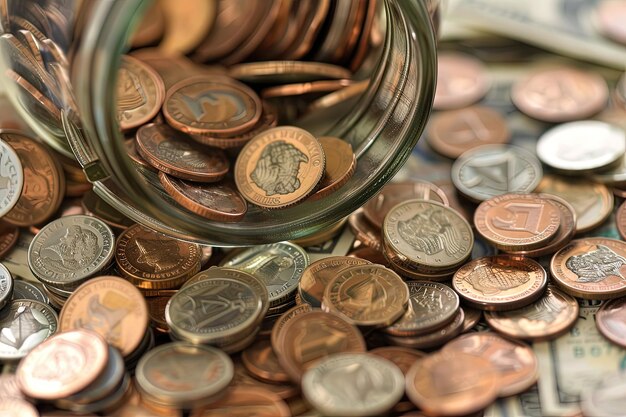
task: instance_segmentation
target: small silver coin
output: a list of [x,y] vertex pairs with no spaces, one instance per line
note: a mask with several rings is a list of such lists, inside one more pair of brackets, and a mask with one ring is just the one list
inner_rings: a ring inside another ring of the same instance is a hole
[[6,310],[0,318],[0,360],[13,360],[22,358],[29,352],[56,332],[58,324],[58,317],[54,310],[47,305],[37,301],[31,300],[13,300]]
[[28,299],[38,301],[48,305],[49,302],[48,298],[41,289],[32,283],[18,279],[14,280],[13,299]]
[[622,371],[621,372],[609,375],[605,377],[595,385],[581,391],[582,409],[584,416],[589,417],[622,417],[626,408],[626,396],[623,395],[626,390],[626,372]]
[[23,169],[19,158],[16,152],[4,140],[0,139],[0,179],[2,183],[2,187],[0,187],[0,218],[8,213],[16,204],[21,194],[24,180]]
[[404,395],[405,378],[401,370],[394,363],[377,355],[366,353],[343,353],[331,355],[320,360],[315,366],[306,371],[302,379],[302,391],[304,396],[315,409],[324,415],[341,416],[379,416],[390,410]]
[[9,302],[12,299],[14,291],[14,280],[11,274],[7,268],[2,264],[0,264],[0,309],[4,308]]

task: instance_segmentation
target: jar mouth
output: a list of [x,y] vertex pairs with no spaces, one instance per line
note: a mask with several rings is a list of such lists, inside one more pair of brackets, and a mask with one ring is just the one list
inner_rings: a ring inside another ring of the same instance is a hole
[[77,128],[69,117],[64,118],[64,128],[73,132],[68,138],[74,152],[85,169],[97,193],[108,203],[132,219],[165,233],[187,240],[216,245],[246,245],[296,239],[329,227],[362,205],[396,173],[410,154],[425,126],[432,105],[436,75],[435,42],[428,12],[423,2],[405,2],[401,0],[383,0],[383,20],[386,24],[383,47],[367,88],[350,113],[323,131],[312,133],[339,137],[351,143],[358,159],[356,172],[344,186],[324,199],[304,202],[281,210],[267,211],[252,206],[242,221],[234,223],[221,223],[200,217],[179,206],[162,188],[156,174],[150,172],[140,173],[127,155],[116,117],[115,83],[120,62],[133,27],[149,4],[149,0],[127,0],[123,2],[97,2],[92,13],[93,18],[83,37],[84,41],[71,69],[83,130]]

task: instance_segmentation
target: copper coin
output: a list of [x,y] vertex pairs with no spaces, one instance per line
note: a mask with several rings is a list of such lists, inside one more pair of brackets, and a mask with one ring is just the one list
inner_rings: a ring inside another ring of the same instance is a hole
[[48,149],[33,139],[18,132],[4,130],[0,132],[0,137],[10,145],[18,155],[24,171],[24,182],[21,195],[15,206],[3,217],[4,221],[17,226],[28,226],[45,222],[57,211],[63,199],[65,187],[65,179],[60,166]]
[[578,318],[579,309],[578,302],[572,297],[560,291],[553,286],[549,284],[543,296],[533,303],[519,309],[503,312],[485,312],[485,318],[490,327],[503,334],[510,337],[536,342],[555,339],[568,331],[575,323]]
[[313,135],[300,128],[288,126],[283,126],[267,130],[254,138],[242,149],[237,159],[235,169],[235,181],[239,190],[247,201],[264,208],[281,208],[297,203],[309,195],[316,187],[323,175],[325,167],[325,158],[322,146]]
[[476,210],[474,216],[474,225],[479,234],[497,248],[505,251],[528,250],[537,248],[554,238],[559,229],[561,221],[560,210],[546,199],[534,194],[505,194],[501,196],[493,197],[481,203]]
[[24,399],[24,396],[20,389],[18,385],[17,378],[15,374],[0,374],[0,386],[3,398]]
[[520,394],[536,383],[538,379],[538,360],[531,347],[522,343],[505,339],[494,334],[484,332],[464,335],[450,342],[443,347],[442,352],[463,352],[481,357],[490,361],[499,374],[499,396],[504,397]]
[[254,127],[261,117],[262,107],[260,99],[253,90],[243,84],[225,77],[195,77],[181,81],[173,86],[168,90],[163,109],[163,114],[168,123],[175,128],[188,134],[209,135],[221,137],[228,137],[243,133]]
[[462,332],[463,333],[467,332],[476,326],[480,321],[483,316],[482,310],[471,308],[463,305],[464,314],[465,313]]
[[369,351],[369,353],[375,354],[393,362],[402,372],[406,376],[412,365],[418,360],[424,358],[426,354],[417,350],[408,348],[395,346],[383,346],[385,347],[376,348]]
[[32,398],[44,400],[52,400],[66,397],[76,393],[85,388],[97,378],[105,368],[108,358],[108,348],[104,339],[94,332],[81,329],[63,332],[54,336],[33,349],[19,364],[16,372],[19,386],[23,393]]
[[279,362],[293,382],[299,382],[304,372],[318,360],[329,355],[342,352],[364,352],[366,348],[363,337],[358,329],[336,315],[317,311],[310,311],[296,316],[287,322],[278,334],[276,344],[271,343],[278,355]]
[[318,189],[308,198],[312,201],[320,199],[332,193],[343,186],[352,176],[355,171],[357,161],[350,144],[344,140],[332,137],[320,137],[318,139],[323,149],[326,161],[324,175],[318,185]]
[[544,121],[556,123],[584,119],[598,113],[606,104],[608,97],[608,88],[606,82],[600,75],[571,67],[558,67],[538,70],[517,82],[513,87],[511,94],[512,101],[520,111],[533,118]]
[[68,299],[60,314],[59,323],[60,332],[65,332],[76,329],[87,329],[98,333],[109,343],[120,350],[123,356],[128,356],[137,348],[142,340],[148,324],[148,311],[146,302],[140,291],[126,280],[113,276],[102,276],[89,280],[76,289]]
[[222,150],[203,147],[190,140],[187,136],[163,124],[148,124],[141,127],[137,132],[137,149],[140,155],[151,165],[161,171],[178,178],[201,182],[211,182],[218,181],[225,176],[229,168],[229,162]]
[[164,102],[165,92],[163,82],[157,73],[147,65],[136,59],[126,55],[122,57],[121,65],[118,71],[116,84],[117,108],[117,117],[120,127],[124,131],[136,128],[148,122],[156,116]]
[[612,342],[622,347],[626,347],[626,329],[624,325],[626,322],[626,298],[622,297],[623,298],[612,299],[602,304],[595,317],[597,328],[604,336]]
[[[77,215],[84,215],[85,212],[80,199],[73,199],[65,198],[57,212],[55,213],[54,218],[58,218],[63,217]],[[47,223],[45,222],[39,225],[32,225],[28,228],[29,232],[35,235],[39,233]]]
[[344,227],[349,218],[343,218],[327,227],[322,229],[317,232],[305,237],[291,240],[291,242],[298,245],[302,247],[320,246],[320,247],[334,240],[335,237],[344,231]]
[[431,119],[427,137],[429,145],[437,152],[449,158],[456,158],[466,151],[478,146],[492,144],[504,144],[508,142],[510,137],[510,132],[505,119],[500,113],[487,107],[479,106],[472,106],[462,109],[436,113]]
[[84,194],[81,200],[81,204],[84,210],[84,214],[98,218],[111,227],[117,229],[125,229],[135,224],[134,222],[111,206],[106,202],[92,190]]
[[145,297],[148,309],[148,313],[152,327],[159,332],[164,333],[168,333],[169,329],[165,316],[165,312],[167,304],[171,298],[176,292],[176,290],[161,290],[156,292],[159,294]]
[[317,80],[336,79],[350,79],[352,75],[350,71],[342,67],[330,64],[319,62],[295,61],[268,61],[264,62],[251,62],[235,65],[230,67],[229,74],[231,77],[251,83],[275,83],[304,82]]
[[247,211],[247,203],[232,184],[226,180],[219,183],[205,184],[200,184],[182,180],[169,176],[163,172],[159,172],[159,180],[166,191],[179,204],[194,213],[211,220],[223,222],[235,222],[241,220],[245,215]]
[[285,400],[296,397],[299,393],[299,387],[290,383],[285,383],[281,384],[264,382],[250,375],[250,374],[240,360],[234,359],[234,377],[231,383],[230,387],[238,387],[261,388],[269,391],[276,395],[280,398]]
[[348,217],[348,223],[357,240],[372,250],[379,252],[382,248],[382,234],[381,230],[371,223],[365,216],[363,208],[359,208]]
[[389,267],[389,263],[383,255],[381,251],[368,247],[360,247],[353,250],[346,256],[363,259],[375,264],[380,264]]
[[443,345],[457,336],[462,332],[464,325],[464,321],[465,315],[463,309],[459,307],[459,309],[451,322],[440,328],[418,336],[396,336],[386,335],[385,337],[387,341],[394,345],[416,349],[432,349]]
[[296,306],[290,309],[283,314],[277,319],[272,328],[271,335],[271,343],[273,348],[276,353],[279,339],[279,335],[284,326],[289,322],[299,315],[313,311],[313,309],[308,303],[304,303]]
[[554,283],[567,293],[575,297],[587,299],[608,299],[626,295],[626,242],[612,239],[598,237],[574,240],[560,250],[553,256],[550,266],[552,276]]
[[437,84],[433,108],[437,110],[461,108],[473,104],[482,98],[488,91],[491,83],[487,75],[486,69],[481,62],[470,56],[457,53],[443,52],[438,55]]
[[281,97],[286,97],[301,96],[311,94],[328,93],[336,91],[353,83],[352,80],[346,79],[340,79],[338,80],[323,80],[304,83],[280,85],[266,88],[261,91],[262,98],[267,99]]
[[457,416],[469,414],[483,409],[495,400],[499,392],[499,381],[498,372],[487,359],[461,352],[432,354],[414,363],[407,376],[406,383],[407,396],[425,413],[440,416]]
[[276,383],[283,383],[291,381],[289,377],[280,364],[277,356],[273,349],[269,340],[265,339],[256,342],[242,352],[241,358],[244,365],[251,374],[261,380]]
[[626,44],[626,30],[624,27],[623,23],[626,16],[626,8],[623,2],[616,0],[606,0],[597,4],[595,8],[595,23],[603,35],[623,45]]
[[417,181],[394,183],[390,183],[384,186],[379,193],[370,200],[363,206],[364,214],[369,221],[378,228],[382,228],[385,217],[390,210],[398,204],[407,200],[416,199],[434,201],[442,204],[448,206],[448,199],[446,195],[440,188],[433,184],[426,181],[416,180]]
[[490,311],[501,311],[512,310],[530,304],[541,296],[547,284],[547,274],[543,267],[532,259],[507,255],[497,255],[475,259],[461,267],[454,275],[452,282],[454,288],[465,301],[475,308]]
[[622,239],[626,241],[626,201],[621,204],[617,210],[615,220],[618,231]]
[[10,417],[39,417],[39,414],[36,408],[31,404],[22,399],[17,398],[3,397],[4,398],[0,398],[0,415]]
[[158,172],[158,170],[147,162],[139,153],[137,150],[137,144],[135,138],[124,141],[128,155],[132,162],[137,166],[148,170],[154,172]]
[[11,250],[15,245],[19,237],[19,228],[12,226],[8,225],[2,222],[0,224],[0,259],[4,258]]
[[221,417],[227,415],[231,416],[244,415],[250,415],[252,411],[255,417],[291,417],[291,413],[286,403],[275,394],[270,391],[260,388],[256,388],[234,387],[227,390],[225,397],[204,407],[192,411],[189,417]]

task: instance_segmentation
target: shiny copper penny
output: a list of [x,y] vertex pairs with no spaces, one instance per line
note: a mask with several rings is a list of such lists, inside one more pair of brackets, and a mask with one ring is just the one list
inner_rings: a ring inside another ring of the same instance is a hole
[[259,379],[273,383],[285,383],[291,380],[280,364],[269,340],[263,339],[258,341],[243,351],[241,357],[243,364],[250,373]]
[[109,343],[120,350],[123,356],[128,356],[138,347],[144,336],[149,320],[148,311],[145,299],[139,290],[127,281],[121,278],[113,276],[102,276],[89,280],[76,289],[68,299],[60,313],[59,322],[59,328],[61,332],[65,332],[76,329],[87,329],[98,333]]
[[352,75],[350,71],[342,67],[330,64],[319,62],[295,61],[268,61],[266,62],[251,62],[235,65],[230,68],[229,75],[234,78],[252,83],[278,83],[301,82],[330,79],[350,79]]
[[505,119],[500,113],[487,107],[479,106],[472,106],[462,109],[436,113],[431,119],[427,137],[429,145],[437,152],[449,158],[456,158],[466,151],[478,146],[492,144],[504,144],[508,142],[510,137],[510,132]]
[[223,222],[235,222],[241,220],[245,215],[247,211],[247,203],[232,184],[228,181],[223,181],[218,183],[206,184],[199,184],[175,178],[160,171],[159,178],[162,185],[168,194],[174,198],[174,200],[187,209],[199,215],[208,219]]
[[606,302],[599,309],[595,317],[598,330],[608,339],[612,342],[622,347],[626,347],[626,329],[625,325],[626,321],[626,298],[622,297],[622,298],[613,299]]
[[255,417],[291,417],[291,413],[287,404],[275,394],[270,391],[260,388],[254,388],[236,387],[227,389],[225,397],[204,407],[192,411],[189,417],[222,417],[226,415],[231,416],[249,416],[252,411]]
[[499,374],[499,396],[504,397],[520,394],[536,383],[538,379],[538,360],[531,347],[523,343],[505,339],[492,333],[483,332],[467,334],[455,339],[447,344],[442,348],[442,353],[453,352],[461,352],[479,356],[490,361]]
[[422,334],[418,336],[396,336],[386,335],[385,338],[388,342],[394,345],[414,349],[432,349],[443,345],[457,336],[461,333],[464,327],[465,315],[463,309],[459,307],[459,309],[451,322],[440,328],[427,333]]
[[493,402],[499,394],[499,379],[498,372],[487,359],[461,352],[432,354],[418,361],[414,364],[407,375],[406,382],[406,392],[410,399],[422,410],[427,414],[441,416],[457,416],[469,414],[481,410]]
[[553,282],[565,292],[575,297],[590,299],[608,299],[626,295],[626,242],[613,239],[596,237],[574,240],[557,252],[553,257],[550,266]]
[[571,67],[559,67],[538,70],[519,81],[512,87],[511,98],[518,109],[527,115],[539,120],[556,123],[583,119],[587,118],[600,111],[606,104],[608,97],[608,88],[606,82],[600,75]]
[[346,79],[340,79],[338,80],[323,80],[304,83],[280,85],[266,88],[261,91],[262,98],[267,99],[281,97],[287,97],[302,96],[311,94],[328,93],[336,91],[353,83],[352,80]]
[[341,139],[332,137],[320,137],[318,139],[323,149],[325,157],[325,171],[322,179],[318,185],[318,189],[308,198],[311,200],[318,200],[330,194],[343,186],[353,175],[356,168],[356,158],[349,143]]
[[118,71],[116,86],[117,108],[117,117],[120,127],[124,131],[136,128],[148,122],[156,116],[160,109],[165,97],[165,90],[163,82],[157,73],[146,64],[134,58],[126,55],[122,57],[121,65]]
[[453,287],[464,300],[472,306],[481,310],[494,311],[501,311],[512,310],[530,304],[541,296],[547,284],[547,274],[543,267],[537,262],[528,258],[505,255],[495,255],[476,259],[461,267],[454,275],[452,282]]
[[3,394],[3,398],[0,398],[0,415],[10,417],[39,417],[39,414],[37,410],[33,405],[23,399],[6,397],[5,398]]
[[309,195],[316,187],[323,175],[325,167],[325,158],[322,146],[316,138],[305,130],[287,125],[267,130],[257,136],[242,149],[237,159],[235,169],[235,180],[237,187],[245,199],[258,206],[265,208],[281,208],[297,203]]
[[164,124],[147,124],[139,129],[136,136],[138,153],[151,165],[159,170],[175,177],[187,180],[201,182],[211,182],[218,181],[225,176],[229,168],[229,163],[225,154],[219,149],[203,147],[192,141],[184,134]]
[[626,240],[626,202],[623,202],[618,208],[616,214],[615,220],[618,231],[622,239]]
[[10,252],[17,242],[19,235],[19,228],[12,226],[8,225],[2,221],[0,224],[0,259],[4,258],[6,254]]
[[418,350],[395,346],[385,346],[370,350],[369,353],[375,354],[389,360],[399,367],[405,377],[412,365],[418,360],[424,358],[426,354]]
[[461,108],[472,104],[479,100],[487,93],[491,83],[487,75],[486,69],[481,62],[470,56],[457,53],[444,52],[438,55],[437,84],[433,108],[437,110]]
[[381,230],[369,221],[365,216],[363,208],[359,208],[348,217],[348,224],[354,234],[356,239],[364,245],[379,253],[382,248],[382,234]]
[[281,333],[281,329],[289,322],[299,315],[313,311],[313,309],[308,303],[304,303],[295,306],[290,309],[281,315],[275,322],[272,328],[271,335],[271,343],[274,350],[276,352],[278,347],[279,335]]
[[44,400],[52,400],[66,397],[76,393],[85,388],[97,378],[105,368],[108,358],[108,348],[104,339],[94,332],[81,329],[64,332],[56,335],[36,347],[20,362],[16,373],[20,390],[29,397]]
[[481,236],[497,248],[506,251],[528,250],[537,248],[554,238],[559,229],[561,221],[560,211],[555,205],[551,204],[545,199],[534,194],[506,194],[494,197],[481,203],[476,210],[474,216],[474,224],[476,229]]
[[562,292],[553,286],[549,284],[543,296],[530,305],[514,310],[502,312],[485,312],[485,318],[490,327],[507,336],[517,339],[521,339],[535,342],[555,339],[569,330],[574,324],[578,318],[579,309],[578,302],[572,297]]

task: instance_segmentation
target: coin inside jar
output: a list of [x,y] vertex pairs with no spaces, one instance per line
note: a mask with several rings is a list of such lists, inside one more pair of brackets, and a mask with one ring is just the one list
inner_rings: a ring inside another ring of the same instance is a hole
[[210,404],[192,411],[189,417],[220,417],[226,415],[249,415],[251,410],[263,417],[288,417],[292,415],[289,406],[276,394],[270,391],[266,388],[252,387],[234,387],[228,389],[223,398]]
[[350,179],[356,168],[356,158],[349,143],[341,139],[332,137],[320,137],[318,139],[323,149],[325,157],[325,170],[322,179],[318,185],[318,189],[309,197],[312,200],[316,200],[328,195],[341,187]]
[[426,354],[417,350],[408,348],[395,346],[384,346],[370,350],[369,353],[380,356],[393,362],[401,370],[404,375],[406,375],[413,364],[418,360],[426,356]]

